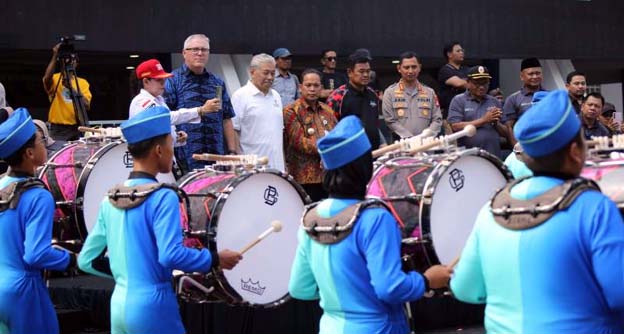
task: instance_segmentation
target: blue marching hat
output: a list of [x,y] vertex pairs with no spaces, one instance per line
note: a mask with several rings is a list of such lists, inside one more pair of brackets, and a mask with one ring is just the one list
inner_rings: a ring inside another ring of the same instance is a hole
[[557,90],[547,94],[541,101],[528,109],[520,118],[514,127],[514,134],[524,149],[524,153],[531,157],[541,157],[552,153],[560,149],[569,143],[578,133],[581,127],[580,121],[570,101],[567,91],[563,90]]
[[358,158],[371,149],[371,145],[359,118],[352,115],[344,118],[329,132],[316,143],[325,169],[330,170],[341,167]]
[[121,131],[129,144],[134,144],[160,135],[169,134],[171,131],[170,114],[169,109],[161,106],[156,106],[144,110],[134,116],[121,124]]
[[16,152],[36,133],[36,129],[28,110],[24,108],[19,108],[14,111],[8,119],[0,125],[0,158],[3,159],[9,157]]

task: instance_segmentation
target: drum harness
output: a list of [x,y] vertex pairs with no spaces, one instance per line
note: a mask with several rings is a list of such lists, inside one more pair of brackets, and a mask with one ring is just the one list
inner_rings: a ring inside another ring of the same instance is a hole
[[[17,208],[20,199],[24,192],[34,188],[38,188],[48,190],[48,188],[42,180],[36,177],[29,177],[16,182],[12,182],[8,185],[0,190],[0,212],[3,212],[9,209],[13,209]],[[53,247],[62,249],[68,251],[70,254],[70,262],[67,270],[71,276],[75,276],[77,272],[76,254],[59,245],[54,245],[53,241]],[[43,276],[46,281],[49,279],[49,271],[44,269]],[[10,172],[7,174],[13,176]],[[0,174],[0,178],[4,176]]]
[[108,191],[107,196],[110,202],[114,207],[125,210],[134,208],[142,204],[151,194],[160,189],[170,189],[174,191],[178,197],[180,203],[186,203],[186,208],[188,213],[188,196],[182,189],[177,187],[176,185],[163,183],[151,183],[149,184],[145,184],[134,186],[125,186],[122,184],[117,185]]
[[390,212],[390,210],[384,202],[378,199],[366,199],[345,208],[335,216],[330,218],[324,218],[319,215],[315,209],[319,202],[313,203],[306,206],[302,220],[302,227],[313,240],[322,244],[334,244],[338,243],[350,235],[362,211],[367,208],[372,207],[379,207],[384,208]]
[[545,222],[559,211],[564,211],[573,203],[575,199],[585,191],[592,190],[600,191],[599,187],[594,181],[582,178],[576,178],[565,181],[563,184],[559,185],[534,198],[527,200],[520,200],[512,198],[510,192],[513,187],[529,177],[525,177],[509,183],[503,188],[498,190],[490,202],[490,209],[496,222],[503,227],[512,230],[526,230],[537,226]]
[[10,183],[9,185],[1,189],[0,190],[0,212],[6,211],[8,209],[14,209],[16,208],[23,193],[28,190],[32,188],[39,188],[48,189],[44,182],[38,178],[32,177],[31,177],[15,182]]

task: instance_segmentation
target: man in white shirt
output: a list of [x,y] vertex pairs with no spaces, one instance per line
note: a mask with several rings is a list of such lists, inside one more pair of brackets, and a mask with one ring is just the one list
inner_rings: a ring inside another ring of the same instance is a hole
[[243,154],[254,154],[260,156],[267,156],[269,160],[269,166],[285,172],[285,167],[283,151],[283,127],[282,102],[279,94],[271,88],[275,75],[275,68],[276,64],[274,58],[267,54],[262,53],[253,57],[250,64],[250,81],[234,93],[232,97],[232,104],[236,115],[233,119],[233,126],[237,134],[237,143]]
[[[173,74],[165,72],[159,61],[155,59],[150,59],[140,64],[136,70],[137,79],[139,79],[139,85],[142,87],[138,95],[132,99],[129,109],[129,119],[145,109],[157,106],[162,106],[168,108],[162,95],[164,91],[165,79],[171,77]],[[201,115],[212,112],[217,111],[219,107],[219,100],[207,100],[203,106],[194,108],[182,108],[174,111],[170,111],[172,136],[174,139],[174,145],[179,146],[184,145],[187,137],[186,133],[182,131],[176,132],[175,125],[187,123],[199,123],[201,120]]]

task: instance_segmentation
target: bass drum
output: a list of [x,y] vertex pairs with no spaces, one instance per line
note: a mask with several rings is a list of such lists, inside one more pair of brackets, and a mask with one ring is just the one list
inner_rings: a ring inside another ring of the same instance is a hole
[[[187,231],[185,245],[193,247],[209,247],[216,250],[227,249],[239,251],[265,231],[271,227],[271,222],[277,220],[281,222],[282,229],[279,233],[275,232],[244,254],[244,260],[231,270],[224,271],[214,270],[202,284],[215,289],[211,296],[205,295],[186,299],[196,302],[221,301],[231,304],[248,304],[253,306],[270,307],[281,305],[288,299],[288,284],[298,242],[297,235],[304,206],[309,200],[303,189],[284,173],[272,170],[254,170],[238,174],[205,169],[189,173],[179,181],[179,187],[187,193],[190,203],[190,225],[183,221],[183,226]],[[183,299],[194,292],[188,290],[180,293]]]
[[595,181],[601,189],[602,193],[607,196],[616,203],[623,217],[624,217],[624,159],[616,159],[612,160],[590,160],[586,162],[586,167],[581,171],[581,176]]
[[397,157],[387,161],[377,168],[367,189],[367,197],[385,200],[402,229],[403,241],[402,255],[407,269],[423,272],[434,264],[450,264],[461,252],[470,234],[479,211],[491,198],[498,189],[503,187],[513,177],[499,159],[483,150],[473,148],[453,153],[421,157]]
[[[56,202],[55,221],[53,229],[53,238],[69,249],[77,251],[95,225],[100,204],[106,194],[113,186],[126,180],[133,167],[133,161],[125,142],[120,140],[100,140],[98,141],[79,141],[68,144],[55,153],[42,168],[39,173],[39,177],[46,183]],[[158,181],[165,183],[175,183],[175,179],[172,173],[157,175]]]

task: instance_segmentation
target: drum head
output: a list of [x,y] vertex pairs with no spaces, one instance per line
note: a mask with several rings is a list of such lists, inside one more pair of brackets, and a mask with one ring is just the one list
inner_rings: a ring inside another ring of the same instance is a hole
[[425,187],[425,192],[434,191],[429,209],[423,205],[422,209],[430,213],[423,212],[423,235],[429,232],[435,254],[441,264],[449,264],[460,254],[472,230],[479,211],[488,202],[498,189],[502,188],[508,181],[509,176],[503,168],[501,161],[483,151],[468,150],[460,153],[458,158],[450,157],[445,161],[437,165]]
[[282,230],[278,233],[274,232],[242,256],[245,258],[232,270],[222,271],[228,284],[246,301],[252,304],[266,305],[279,302],[287,296],[291,268],[297,248],[297,234],[304,207],[303,195],[290,181],[276,173],[270,172],[260,172],[242,176],[232,183],[233,189],[229,195],[220,197],[219,202],[225,201],[222,207],[216,211],[213,221],[216,226],[216,245],[219,250],[227,249],[239,251],[265,231],[271,227],[271,222],[276,220],[281,222]]
[[[88,233],[93,229],[97,220],[98,212],[101,202],[108,191],[117,184],[123,183],[128,177],[133,167],[133,161],[130,154],[127,150],[127,144],[124,142],[114,142],[97,151],[89,160],[88,165],[91,168],[85,168],[80,176],[78,195],[83,197],[83,209],[82,216],[84,223],[85,232]],[[160,182],[167,183],[175,183],[175,179],[172,173],[158,174],[157,178]]]

